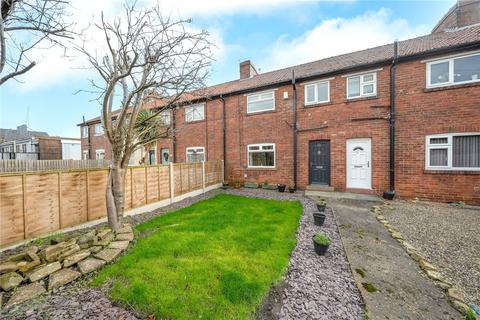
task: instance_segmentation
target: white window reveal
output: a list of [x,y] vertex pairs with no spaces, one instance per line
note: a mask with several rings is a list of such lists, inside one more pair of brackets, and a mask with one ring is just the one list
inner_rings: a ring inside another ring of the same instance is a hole
[[96,150],[96,158],[97,160],[101,160],[105,159],[105,150],[103,149],[100,149]]
[[330,100],[330,94],[329,81],[321,81],[321,82],[306,84],[304,92],[305,98],[305,105],[309,105],[321,103],[328,103]]
[[247,113],[252,113],[275,110],[275,94],[273,90],[269,92],[265,92],[251,95],[247,96]]
[[376,73],[366,73],[368,74],[356,75],[347,77],[347,97],[348,99],[363,97],[376,96],[377,92],[377,80]]
[[248,168],[275,168],[275,144],[266,143],[264,144],[254,144],[248,145]]
[[84,138],[88,137],[88,126],[83,126],[82,129],[82,137]]
[[195,162],[201,162],[205,161],[205,148],[203,147],[189,147],[187,148],[186,149],[186,162],[190,163]]
[[472,54],[466,56],[456,57],[429,62],[427,64],[427,87],[436,87],[457,84],[477,82],[480,81],[480,53]]
[[185,116],[186,122],[191,122],[204,120],[204,104],[202,103],[203,104],[198,104],[192,105],[185,107]]
[[163,125],[168,126],[171,124],[171,111],[169,110],[165,110],[160,113],[160,118]]
[[100,124],[96,124],[95,127],[95,135],[103,135],[104,131],[103,125],[99,123]]
[[452,134],[447,134],[426,136],[426,169],[475,170],[480,170],[480,133],[454,133]]

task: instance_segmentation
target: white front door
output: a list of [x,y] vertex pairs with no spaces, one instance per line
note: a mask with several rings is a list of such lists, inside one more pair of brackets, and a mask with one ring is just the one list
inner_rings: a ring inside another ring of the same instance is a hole
[[351,139],[347,140],[347,175],[346,179],[347,187],[348,188],[371,189],[371,139],[366,138],[364,139]]

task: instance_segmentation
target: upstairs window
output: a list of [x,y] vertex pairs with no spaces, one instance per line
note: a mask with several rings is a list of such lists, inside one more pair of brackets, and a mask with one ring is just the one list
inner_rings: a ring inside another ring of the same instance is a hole
[[248,168],[275,168],[275,144],[253,144],[248,146]]
[[329,81],[322,81],[305,85],[304,96],[305,94],[305,105],[309,105],[321,103],[326,103],[330,101],[329,96],[330,95],[329,90]]
[[83,138],[87,138],[88,136],[88,126],[83,126],[82,129],[82,136]]
[[104,130],[103,125],[99,123],[95,125],[95,134],[96,136],[101,135],[105,134],[104,133]]
[[480,81],[480,53],[440,60],[427,63],[427,87],[434,87],[476,82]]
[[271,92],[266,92],[247,96],[247,113],[252,113],[268,111],[275,110],[275,98],[274,91],[269,91]]
[[441,169],[464,170],[480,170],[480,133],[476,133],[474,134],[451,134],[427,136],[426,139],[426,169]]
[[186,122],[191,122],[204,120],[204,104],[194,104],[196,105],[192,105],[185,107],[185,116]]
[[377,92],[377,84],[376,73],[366,73],[366,74],[351,76],[347,77],[347,98],[349,99],[363,97],[376,96]]
[[201,162],[205,161],[205,148],[203,147],[188,147],[190,148],[186,148],[186,162],[188,163]]
[[160,113],[160,118],[162,122],[163,125],[168,126],[171,124],[171,114],[170,110],[165,110]]

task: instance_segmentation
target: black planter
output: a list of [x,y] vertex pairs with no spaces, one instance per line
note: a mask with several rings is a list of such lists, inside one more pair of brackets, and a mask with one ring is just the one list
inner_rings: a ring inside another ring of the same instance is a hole
[[325,255],[326,252],[329,246],[330,245],[325,245],[317,243],[312,237],[312,240],[314,245],[314,249],[317,254],[322,256]]
[[277,187],[279,192],[285,192],[286,186],[287,185],[279,184]]
[[383,198],[387,199],[388,200],[393,200],[393,199],[395,196],[395,191],[388,191],[383,193]]
[[314,220],[314,224],[318,226],[322,226],[325,220],[326,215],[320,212],[314,212],[313,214]]
[[319,212],[324,212],[326,207],[326,204],[324,203],[320,203],[322,204],[317,204],[317,208]]
[[297,190],[295,188],[291,188],[290,186],[289,191],[291,193],[293,193]]

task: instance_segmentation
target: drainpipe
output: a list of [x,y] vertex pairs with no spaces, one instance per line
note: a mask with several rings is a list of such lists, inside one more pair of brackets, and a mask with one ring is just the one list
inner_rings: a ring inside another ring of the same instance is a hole
[[297,145],[298,141],[297,136],[298,136],[297,117],[297,97],[296,84],[295,73],[293,69],[292,72],[292,87],[293,93],[292,91],[293,109],[293,125],[292,123],[293,131],[293,180],[294,188],[298,187],[297,186]]
[[224,95],[220,95],[220,98],[222,102],[222,111],[223,131],[223,176],[223,181],[226,181],[226,165],[227,161],[226,156],[226,111],[225,100],[223,96]]
[[170,161],[174,163],[176,162],[176,112],[177,108],[176,106],[173,110],[172,115],[172,143],[173,161]]
[[394,199],[395,193],[395,116],[395,77],[396,65],[398,58],[398,43],[396,40],[393,45],[394,47],[394,54],[392,62],[390,66],[390,118],[389,116],[390,133],[390,189],[388,192],[384,192],[383,197],[390,200]]

